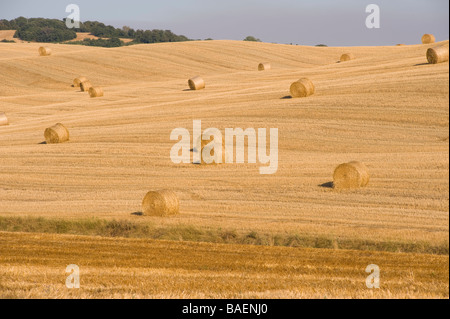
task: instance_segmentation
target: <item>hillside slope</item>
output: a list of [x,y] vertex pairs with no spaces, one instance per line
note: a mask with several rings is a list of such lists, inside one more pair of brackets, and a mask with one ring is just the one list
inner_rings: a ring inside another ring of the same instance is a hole
[[[448,245],[449,217],[449,108],[449,64],[426,65],[425,52],[429,45],[384,47],[324,48],[230,41],[205,41],[131,46],[111,49],[55,44],[49,44],[54,53],[48,57],[37,56],[38,44],[0,44],[0,111],[8,115],[11,125],[0,128],[0,215],[5,216],[39,216],[73,218],[89,217],[127,219],[158,225],[192,225],[198,227],[262,232],[287,233],[359,240],[423,242],[433,245]],[[170,161],[169,153],[174,141],[170,141],[170,133],[174,128],[183,127],[191,131],[193,119],[202,120],[202,128],[217,127],[223,131],[227,127],[279,128],[279,168],[275,175],[259,175],[260,164],[235,164],[210,167],[188,164],[175,165]],[[167,219],[131,215],[140,209],[141,201],[147,190],[172,188],[181,199],[181,215]],[[372,177],[368,188],[341,192],[322,186],[331,180],[334,167],[349,160],[360,160],[369,167]],[[72,133],[70,142],[59,145],[42,145],[44,129],[58,122],[64,123]],[[316,95],[303,99],[289,99],[289,85],[301,77],[309,77],[316,84]],[[94,99],[70,86],[73,79],[80,75],[88,77],[93,85],[103,87],[106,96]],[[207,88],[201,91],[187,91],[187,78],[199,74],[206,80]],[[337,64],[341,54],[349,51],[356,55],[356,60]],[[257,72],[258,62],[272,63],[272,71]]]

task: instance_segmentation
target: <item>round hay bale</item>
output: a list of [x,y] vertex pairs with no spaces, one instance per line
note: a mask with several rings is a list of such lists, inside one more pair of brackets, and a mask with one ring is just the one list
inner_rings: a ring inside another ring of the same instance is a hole
[[204,80],[200,77],[198,76],[196,76],[188,80],[188,84],[191,90],[200,90],[205,88],[205,84]]
[[5,113],[1,112],[0,113],[0,126],[6,125],[10,124],[9,123],[8,119]]
[[65,142],[69,140],[69,132],[66,127],[62,124],[61,123],[57,123],[57,124],[53,126],[46,129],[44,133],[45,141],[46,139],[47,144],[61,143]]
[[37,50],[39,51],[39,55],[42,56],[47,56],[51,55],[51,51],[52,52],[50,48],[46,47],[41,47]]
[[432,34],[424,34],[421,39],[423,44],[430,44],[435,42],[435,36]]
[[396,44],[396,46],[404,46],[406,44]]
[[89,81],[85,81],[80,83],[80,88],[82,92],[86,92],[89,91],[89,90],[92,86],[90,82]]
[[333,187],[337,189],[341,189],[354,188],[365,187],[369,183],[370,177],[367,167],[363,164],[359,162],[353,161],[351,162],[342,164],[337,167],[334,172],[333,177]]
[[263,71],[272,69],[271,68],[271,64],[269,63],[260,63],[258,66],[258,71]]
[[343,62],[348,61],[356,59],[355,58],[354,54],[350,53],[344,53],[346,54],[342,54],[340,58],[340,61]]
[[449,46],[437,46],[439,47],[430,48],[428,49],[426,54],[428,62],[431,64],[435,64],[444,62],[449,61]]
[[89,80],[86,77],[82,76],[80,77],[78,77],[73,80],[73,86],[76,87],[80,87],[81,83]]
[[[208,164],[203,157],[203,151],[207,152],[211,156],[213,160],[210,164],[224,164],[229,156],[226,152],[225,147],[225,141],[222,136],[222,144],[216,143],[213,135],[210,140],[203,140],[201,135],[197,140],[194,145],[194,149],[196,152],[200,152],[201,162],[196,164]],[[218,147],[222,149],[221,159],[220,154],[215,152]]]
[[294,97],[306,97],[311,95],[315,93],[315,88],[314,84],[310,80],[306,78],[303,78],[291,84],[290,88],[290,92],[293,98]]
[[166,216],[177,215],[179,212],[179,201],[177,196],[174,192],[167,190],[163,190],[159,191],[151,191],[147,193],[142,202],[142,211],[143,215],[152,216]]
[[89,94],[91,98],[95,97],[99,97],[103,96],[103,92],[102,88],[100,88],[90,87],[89,90]]

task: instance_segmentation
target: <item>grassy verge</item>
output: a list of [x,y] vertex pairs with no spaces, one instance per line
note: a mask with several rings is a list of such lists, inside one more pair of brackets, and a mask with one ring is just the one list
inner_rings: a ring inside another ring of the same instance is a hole
[[38,217],[0,217],[0,231],[69,234],[108,237],[141,238],[168,240],[217,243],[296,247],[361,250],[368,251],[378,251],[435,254],[444,255],[449,255],[449,245],[448,241],[438,244],[432,244],[422,241],[412,242],[390,241],[373,241],[358,239],[341,239],[324,236],[318,237],[303,236],[298,234],[273,234],[253,232],[241,233],[234,231],[218,229],[203,229],[187,226],[156,227],[150,224],[144,224],[121,220],[85,219],[76,220],[54,219]]

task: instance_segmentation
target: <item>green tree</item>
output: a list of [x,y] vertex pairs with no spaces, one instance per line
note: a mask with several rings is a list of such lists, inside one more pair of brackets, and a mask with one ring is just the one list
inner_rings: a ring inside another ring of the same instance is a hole
[[261,42],[261,40],[257,38],[256,38],[253,36],[247,36],[243,41],[259,42]]
[[[72,30],[67,28],[63,21],[54,19],[33,18],[31,19],[19,18],[15,20],[18,27],[15,35],[21,39],[26,41],[47,42],[60,42],[70,40],[76,38],[76,32]],[[23,21],[27,20],[26,23]]]

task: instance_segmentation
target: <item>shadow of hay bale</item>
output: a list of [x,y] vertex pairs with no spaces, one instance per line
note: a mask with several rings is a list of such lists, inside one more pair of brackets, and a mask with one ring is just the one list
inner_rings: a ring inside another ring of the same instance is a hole
[[333,188],[334,184],[331,180],[330,182],[328,182],[318,185],[319,187],[328,188]]
[[139,216],[143,216],[144,215],[143,212],[137,211],[139,212],[134,212],[130,214],[132,215]]

